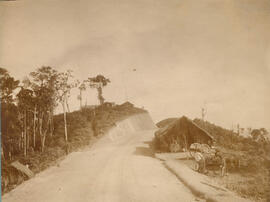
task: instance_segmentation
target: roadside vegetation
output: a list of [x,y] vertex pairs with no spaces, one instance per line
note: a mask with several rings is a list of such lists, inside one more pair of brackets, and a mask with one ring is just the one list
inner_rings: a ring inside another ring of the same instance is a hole
[[223,128],[214,124],[199,119],[195,119],[194,122],[206,130],[214,136],[216,140],[216,144],[221,151],[226,155],[231,156],[235,159],[240,161],[239,167],[230,167],[228,175],[221,178],[217,178],[217,181],[222,184],[227,188],[238,193],[239,194],[244,197],[250,198],[257,201],[267,201],[270,197],[270,143],[268,137],[268,132],[265,128],[257,129],[253,129],[251,132],[251,137],[243,137],[232,131]]
[[[67,154],[94,143],[96,139],[103,135],[119,121],[131,115],[146,112],[143,109],[137,108],[130,104],[115,105],[114,103],[106,102],[101,89],[111,82],[101,74],[83,81],[79,81],[74,78],[71,71],[59,72],[50,67],[40,67],[22,81],[17,80],[9,74],[6,69],[0,68],[1,100],[1,124],[2,128],[1,139],[1,158],[2,180],[2,190],[4,193],[9,191],[22,182],[27,179],[26,175],[9,165],[12,162],[17,161],[26,166],[36,174],[52,165],[58,165],[58,161],[62,159]],[[89,89],[94,88],[98,90],[98,98],[101,104],[97,106],[82,106],[82,102],[83,91]],[[69,98],[73,88],[79,88],[79,93],[78,98],[80,105],[80,110],[71,112],[69,106]],[[54,115],[55,109],[58,105],[62,106],[63,114]]]
[[[215,141],[214,146],[226,161],[227,169],[227,175],[221,177],[219,171],[218,173],[210,171],[206,174],[218,183],[237,193],[242,197],[251,199],[255,201],[267,201],[270,197],[270,146],[270,142],[268,136],[269,135],[267,130],[263,128],[251,130],[251,134],[250,137],[244,137],[233,131],[221,127],[209,122],[198,119],[194,119],[193,122],[213,136]],[[175,122],[178,118],[171,118],[160,121],[157,125],[158,127],[163,128]],[[193,165],[192,160],[182,160],[182,163]],[[153,143],[157,144],[161,141],[156,137]],[[156,145],[156,148],[161,148],[161,145]],[[167,150],[162,152],[168,152]]]

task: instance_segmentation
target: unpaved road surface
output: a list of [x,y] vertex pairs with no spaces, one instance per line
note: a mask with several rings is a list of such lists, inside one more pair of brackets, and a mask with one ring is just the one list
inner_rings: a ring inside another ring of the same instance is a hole
[[34,178],[25,182],[13,190],[2,197],[3,202],[98,202],[133,202],[137,201],[150,202],[157,202],[161,201],[168,202],[179,201],[184,202],[199,201],[180,181],[163,166],[162,162],[154,158],[148,143],[153,137],[154,130],[147,130],[149,131],[131,132],[115,137],[107,135],[100,139],[95,145],[80,152],[75,152],[68,155],[66,159],[61,162],[59,167],[52,167],[39,174]]

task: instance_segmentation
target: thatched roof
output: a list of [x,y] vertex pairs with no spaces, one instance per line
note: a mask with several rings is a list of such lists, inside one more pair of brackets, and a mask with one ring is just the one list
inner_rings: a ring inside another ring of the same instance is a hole
[[192,124],[199,129],[204,132],[205,136],[206,135],[213,140],[214,140],[214,137],[204,129],[199,126],[191,120],[189,120],[191,123]]
[[165,119],[161,121],[160,120],[157,124],[156,123],[157,127],[162,128],[172,123],[178,119],[179,118],[168,118],[166,119]]
[[158,139],[163,142],[163,145],[167,145],[168,148],[172,142],[178,142],[182,147],[187,146],[189,147],[192,143],[205,143],[205,144],[209,143],[209,141],[212,143],[214,139],[213,136],[208,133],[208,132],[201,128],[191,120],[184,116],[174,121],[162,128],[158,130],[155,134]]
[[11,166],[15,168],[23,173],[29,177],[27,178],[31,178],[34,177],[34,173],[26,166],[17,161],[15,161],[11,163]]

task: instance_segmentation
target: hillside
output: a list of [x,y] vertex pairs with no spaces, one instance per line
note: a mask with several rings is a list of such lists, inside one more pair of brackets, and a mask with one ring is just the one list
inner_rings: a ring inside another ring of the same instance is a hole
[[[130,116],[137,114],[147,113],[147,111],[130,105],[122,104],[124,105],[109,106],[105,105],[99,106],[94,109],[90,108],[84,108],[80,111],[77,111],[67,114],[67,126],[69,137],[68,142],[68,146],[66,146],[64,136],[64,131],[63,114],[61,114],[54,116],[54,132],[52,136],[48,136],[45,143],[45,150],[42,152],[35,151],[29,152],[27,157],[24,157],[21,153],[14,154],[12,159],[2,160],[2,190],[4,193],[9,191],[24,181],[28,179],[26,175],[10,166],[10,163],[17,160],[21,163],[28,166],[35,174],[53,165],[57,165],[59,160],[63,159],[66,154],[80,149],[95,143],[97,139],[103,135],[118,123]],[[146,122],[151,120],[145,120]]]
[[[214,177],[216,181],[229,189],[238,193],[243,197],[251,198],[256,201],[264,201],[270,196],[269,187],[269,178],[270,160],[269,162],[270,144],[266,141],[258,141],[252,138],[247,138],[240,136],[233,132],[209,122],[198,119],[191,121],[211,135],[214,139],[214,145],[221,153],[224,158],[228,159],[228,169],[229,175],[225,176],[222,178]],[[155,143],[161,148],[163,141],[166,145],[166,139],[169,148],[172,140],[181,140],[181,133],[179,137],[175,137],[176,133],[165,128],[172,125],[170,121],[175,119],[173,118],[158,122],[163,124],[165,129],[158,133],[156,133]],[[237,160],[240,164],[237,167],[233,166],[233,160]],[[179,129],[183,130],[181,124]],[[162,138],[159,133],[163,134]],[[177,144],[181,146],[181,142]],[[195,134],[187,134],[190,135],[197,135]]]

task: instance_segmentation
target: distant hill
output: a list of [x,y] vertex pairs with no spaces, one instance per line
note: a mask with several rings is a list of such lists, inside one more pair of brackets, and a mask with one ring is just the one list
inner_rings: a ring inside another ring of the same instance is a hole
[[162,128],[170,124],[171,124],[179,118],[168,118],[166,119],[165,119],[161,121],[160,120],[157,124],[156,123],[157,127]]

